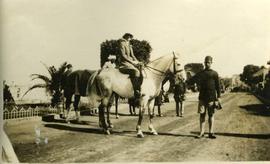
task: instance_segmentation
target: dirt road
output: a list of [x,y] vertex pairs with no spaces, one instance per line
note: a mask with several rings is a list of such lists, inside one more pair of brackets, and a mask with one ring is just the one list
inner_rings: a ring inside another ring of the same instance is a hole
[[[144,117],[143,127],[145,138],[136,138],[136,132],[135,128],[138,117],[128,115],[127,105],[121,105],[120,113],[123,113],[118,120],[112,114],[112,120],[114,127],[111,135],[104,135],[98,126],[97,121],[97,116],[82,116],[79,124],[69,124],[63,123],[60,119],[53,122],[43,122],[38,119],[34,120],[13,121],[6,124],[5,129],[11,140],[20,161],[23,162],[121,162],[166,162],[191,161],[270,161],[270,110],[265,107],[259,100],[252,95],[247,93],[229,93],[222,96],[223,109],[215,113],[215,130],[217,139],[210,139],[206,137],[201,139],[193,138],[199,133],[199,117],[197,113],[197,98],[190,98],[186,101],[184,117],[175,117],[174,102],[167,103],[162,106],[162,111],[165,117],[154,117],[154,125],[159,134],[158,136],[154,136],[147,133],[148,117]],[[47,137],[48,143],[41,143],[39,147],[35,143],[35,126],[40,127],[42,140]]]

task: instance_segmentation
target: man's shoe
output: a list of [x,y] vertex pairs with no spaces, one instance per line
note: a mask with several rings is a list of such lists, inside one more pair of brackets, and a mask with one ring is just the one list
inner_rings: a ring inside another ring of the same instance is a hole
[[216,137],[213,133],[209,133],[209,138],[212,139],[216,139]]

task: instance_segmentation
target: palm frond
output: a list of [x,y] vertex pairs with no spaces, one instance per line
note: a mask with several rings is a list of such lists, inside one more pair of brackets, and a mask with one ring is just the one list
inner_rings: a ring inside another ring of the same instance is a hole
[[45,88],[48,86],[45,84],[36,84],[34,85],[27,90],[22,97],[22,98],[28,93],[32,90],[36,88]]
[[59,68],[58,70],[59,74],[63,74],[65,71],[67,67],[68,63],[66,62],[64,62]]
[[46,82],[44,83],[50,83],[51,79],[50,81],[50,77],[49,79],[47,76],[39,74],[31,74],[32,78],[32,80],[39,79],[43,80],[44,81]]
[[44,63],[41,61],[40,62],[42,63],[49,73],[51,76],[52,73],[50,69],[50,67],[49,67]]

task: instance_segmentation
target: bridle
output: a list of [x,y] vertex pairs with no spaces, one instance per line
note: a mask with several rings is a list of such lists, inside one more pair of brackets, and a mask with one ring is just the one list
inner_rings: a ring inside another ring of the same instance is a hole
[[[147,65],[145,67],[147,68],[152,72],[155,74],[156,74],[158,73],[154,73],[154,72],[150,70],[153,70],[161,74],[158,74],[158,75],[162,76],[170,74],[170,72],[168,70],[165,72],[157,69]],[[173,51],[173,59],[171,63],[169,65],[170,67],[173,62],[173,73],[171,73],[175,76],[178,72],[184,71],[182,69],[180,70],[176,70],[176,64],[175,59],[176,61],[176,57],[174,53]]]

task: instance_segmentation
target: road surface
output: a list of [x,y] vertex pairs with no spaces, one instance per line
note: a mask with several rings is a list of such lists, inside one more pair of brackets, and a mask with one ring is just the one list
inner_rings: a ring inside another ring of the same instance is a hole
[[[155,136],[147,133],[148,119],[146,114],[143,122],[144,138],[137,138],[135,129],[137,121],[137,116],[128,116],[128,109],[126,104],[120,104],[120,111],[121,114],[119,119],[115,119],[115,115],[111,115],[112,120],[114,127],[111,135],[104,135],[98,126],[97,120],[97,116],[82,116],[80,123],[65,124],[61,119],[54,122],[43,122],[38,119],[6,122],[5,129],[13,145],[18,158],[22,162],[44,162],[48,163],[53,162],[167,162],[190,161],[270,161],[270,110],[265,107],[257,98],[248,93],[227,93],[222,96],[221,100],[223,105],[223,109],[216,112],[215,117],[215,133],[218,139],[210,139],[206,137],[201,139],[193,138],[199,133],[199,116],[197,113],[197,98],[193,97],[188,98],[185,105],[185,112],[184,117],[175,117],[175,103],[166,103],[161,107],[164,117],[154,117],[154,125],[159,135]],[[41,142],[38,147],[35,143],[35,127],[41,128]],[[48,138],[48,144],[44,143],[44,138]],[[206,132],[208,132],[208,124],[206,124]]]

